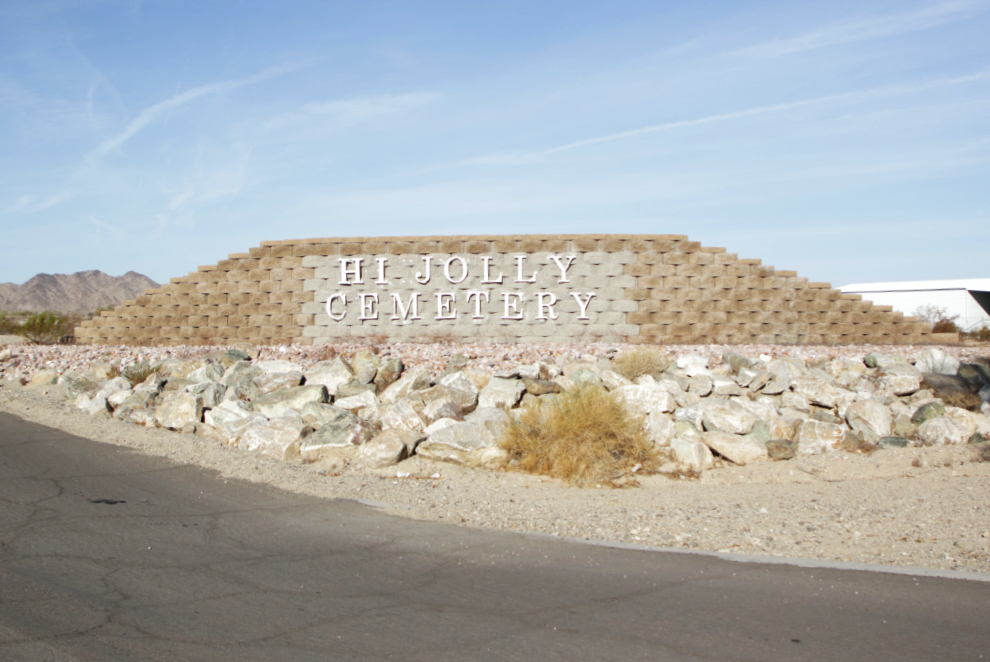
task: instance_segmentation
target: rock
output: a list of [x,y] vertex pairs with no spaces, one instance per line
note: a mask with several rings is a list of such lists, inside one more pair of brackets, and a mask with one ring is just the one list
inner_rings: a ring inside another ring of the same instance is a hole
[[248,353],[239,349],[231,348],[224,352],[219,358],[220,363],[224,366],[225,369],[230,367],[230,365],[239,361],[249,361],[253,358]]
[[803,412],[810,412],[810,405],[807,398],[803,395],[792,391],[785,391],[781,396],[781,406],[787,408]]
[[910,417],[901,415],[895,417],[892,430],[893,436],[897,436],[901,437],[910,438],[914,436],[916,432],[916,425],[912,423]]
[[768,423],[761,420],[757,420],[752,429],[746,436],[747,436],[760,443],[765,444],[771,441],[770,427]]
[[676,359],[676,368],[689,377],[708,373],[708,361],[706,357],[695,354],[680,355]]
[[990,384],[990,365],[979,363],[961,364],[958,372],[958,376],[965,380],[973,389],[978,389],[985,385]]
[[379,366],[374,379],[374,384],[378,392],[380,393],[397,381],[401,375],[404,369],[404,365],[400,358],[394,358],[384,362],[383,364]]
[[284,373],[267,373],[259,375],[252,380],[253,383],[258,389],[256,397],[264,396],[279,390],[292,388],[300,386],[303,382],[304,378],[302,372],[288,372]]
[[611,391],[619,387],[624,386],[633,385],[632,381],[612,370],[603,370],[600,374],[605,388]]
[[722,432],[706,432],[701,435],[701,442],[720,455],[735,464],[741,465],[768,460],[769,457],[766,446],[746,437]]
[[331,419],[328,412],[321,412],[322,424],[320,428],[307,436],[301,441],[299,450],[303,460],[307,462],[313,462],[318,460],[328,451],[335,448],[352,448],[363,444],[372,439],[378,433],[377,429],[350,412],[335,408]]
[[492,377],[492,374],[486,370],[475,368],[466,367],[459,372],[467,377],[474,385],[479,392],[489,383]]
[[850,428],[859,433],[864,441],[870,443],[876,443],[882,437],[890,436],[892,429],[892,418],[888,408],[873,400],[863,400],[849,405],[845,412],[845,418]]
[[916,437],[922,444],[927,446],[965,444],[972,434],[970,430],[948,416],[941,416],[926,421],[919,426],[916,433]]
[[351,365],[354,371],[355,375],[354,379],[359,383],[367,384],[372,383],[376,375],[381,362],[379,356],[370,350],[365,349],[358,352],[351,361]]
[[[741,368],[735,375],[735,380],[738,385],[743,388],[749,387],[753,381],[760,373],[757,371],[750,368]],[[769,379],[769,373],[765,373]]]
[[244,450],[261,453],[285,461],[299,456],[301,443],[304,435],[309,429],[305,422],[299,416],[291,415],[272,418],[266,421],[256,420],[246,427],[238,438],[238,447]]
[[277,360],[268,360],[258,361],[251,364],[265,374],[288,373],[303,373],[304,371],[301,365],[293,362],[275,359]]
[[990,385],[984,386],[979,390],[977,394],[980,399],[982,403],[986,403],[990,402]]
[[153,427],[155,426],[155,416],[154,412],[146,407],[135,406],[127,404],[123,405],[115,409],[112,415],[113,419],[132,424]]
[[352,380],[339,386],[334,394],[336,399],[342,399],[352,397],[364,393],[369,392],[377,395],[377,389],[373,383],[361,383],[356,380]]
[[75,399],[74,404],[78,409],[86,412],[91,415],[111,412],[111,408],[107,400],[107,396],[96,393],[91,397],[86,394],[81,394]]
[[767,442],[766,446],[769,457],[773,460],[780,461],[792,459],[797,454],[797,441],[790,439],[777,439]]
[[865,454],[874,452],[880,449],[876,442],[865,440],[861,434],[855,431],[850,431],[846,433],[842,443],[842,450],[850,453]]
[[713,384],[712,392],[718,396],[734,396],[743,394],[743,389],[731,378],[720,375],[714,375],[710,378]]
[[479,401],[479,394],[454,388],[440,384],[417,393],[425,405],[421,413],[429,423],[444,417],[459,418],[475,409]]
[[714,387],[713,380],[710,376],[702,374],[689,377],[687,390],[689,393],[693,393],[701,397],[705,397],[711,394]]
[[559,385],[552,381],[528,378],[522,378],[522,382],[527,393],[537,396],[559,393],[564,391]]
[[467,393],[471,394],[476,403],[480,390],[475,383],[465,371],[459,371],[447,375],[439,380],[439,384],[443,386],[452,388]]
[[841,426],[810,419],[803,422],[798,430],[795,440],[797,444],[797,453],[804,455],[821,454],[841,448],[845,435],[845,431]]
[[187,359],[171,358],[160,362],[157,366],[160,374],[167,379],[170,378],[185,378],[190,374],[203,367],[207,362],[201,359]]
[[731,400],[708,400],[699,405],[702,409],[701,423],[706,432],[721,432],[740,435],[749,434],[758,420],[755,415],[746,408]]
[[260,351],[254,344],[247,342],[239,342],[233,344],[232,349],[234,351],[242,352],[248,356],[250,360],[257,359],[260,355]]
[[357,420],[357,416],[351,412],[334,406],[330,404],[312,402],[303,406],[300,412],[301,418],[311,427],[315,430],[319,430],[326,424],[340,421],[342,418],[351,421]]
[[420,432],[424,430],[426,423],[408,399],[404,399],[383,406],[379,412],[378,420],[383,430],[395,429]]
[[227,387],[217,382],[204,382],[185,387],[186,391],[203,397],[205,407],[213,407],[218,406],[223,399],[226,392]]
[[824,379],[812,375],[793,378],[791,385],[794,391],[806,397],[810,403],[832,409],[842,403],[852,402],[856,396],[852,392],[841,389],[830,384]]
[[406,430],[391,429],[383,432],[361,446],[359,457],[362,464],[369,468],[381,468],[394,465],[405,459],[413,448],[427,436],[423,434]]
[[70,375],[63,375],[59,380],[65,389],[67,399],[74,400],[81,394],[91,394],[96,392],[99,388],[97,383],[85,378],[81,378]]
[[968,440],[967,444],[982,444],[986,442],[988,438],[982,434],[977,432],[972,435]]
[[223,424],[245,419],[250,418],[255,414],[241,407],[233,401],[225,401],[220,405],[208,410],[204,412],[204,422],[208,425],[214,428],[220,428]]
[[932,401],[923,405],[916,410],[910,419],[913,424],[920,425],[927,421],[940,416],[944,416],[946,412],[945,408],[938,402]]
[[181,430],[187,423],[196,423],[203,420],[203,414],[204,402],[202,396],[180,391],[166,394],[162,401],[155,409],[155,420],[160,427],[176,430]]
[[526,379],[535,379],[547,381],[551,381],[562,374],[561,368],[555,364],[545,361],[539,361],[532,364],[520,366],[516,369],[516,373],[519,378]]
[[689,471],[698,474],[713,467],[713,456],[708,446],[698,440],[685,437],[677,437],[670,442],[670,447],[676,462]]
[[666,390],[656,386],[634,385],[617,387],[613,392],[620,397],[627,407],[642,415],[647,415],[653,412],[661,412],[665,413],[672,412],[677,408],[677,403],[673,396]]
[[604,388],[604,383],[600,375],[597,371],[589,369],[582,369],[584,370],[579,370],[570,375],[571,380],[573,381],[578,388],[589,385],[596,386]]
[[234,397],[245,400],[250,400],[260,393],[253,380],[264,373],[257,367],[246,362],[237,362],[230,366],[219,381],[228,388],[227,397]]
[[878,368],[882,369],[894,365],[899,364],[908,365],[907,359],[896,355],[872,352],[864,358],[865,365],[870,368]]
[[972,389],[967,381],[961,377],[952,375],[942,375],[931,373],[927,373],[923,375],[926,385],[932,389],[935,397],[945,400],[949,400],[968,397],[972,393]]
[[425,441],[420,443],[416,449],[416,454],[422,458],[468,465],[472,462],[471,453],[496,446],[496,438],[492,433],[488,425],[483,422],[464,422],[448,426],[434,433]]
[[430,373],[425,367],[411,371],[406,371],[400,378],[381,393],[380,398],[383,403],[390,403],[405,397],[416,391],[425,389],[430,387],[432,383]]
[[330,360],[322,361],[315,364],[303,371],[306,385],[322,385],[326,387],[329,394],[335,395],[339,387],[351,381],[354,377],[354,372],[349,363],[342,357],[338,356]]
[[36,389],[46,386],[56,384],[59,376],[57,371],[50,369],[44,369],[36,372],[26,386],[27,388]]
[[226,420],[218,421],[215,427],[217,437],[225,443],[232,446],[236,446],[240,437],[243,432],[254,424],[267,422],[267,418],[259,414],[252,413],[249,417],[231,420]]
[[425,428],[423,431],[427,436],[429,436],[442,429],[459,422],[461,422],[451,418],[441,418]]
[[644,423],[644,428],[648,437],[656,448],[668,446],[675,436],[677,431],[676,424],[669,418],[658,411],[653,411],[646,416]]
[[957,374],[961,363],[956,359],[945,352],[935,348],[927,348],[918,353],[915,360],[915,366],[920,372],[954,376]]
[[[729,366],[733,374],[737,374],[744,369],[751,369],[753,365],[753,361],[752,360],[732,352],[727,352],[723,354],[722,359],[723,364]],[[755,375],[755,371],[750,372]]]
[[360,394],[335,400],[334,405],[339,408],[348,410],[356,413],[364,408],[376,406],[380,403],[379,399],[372,391],[366,391]]
[[973,432],[978,432],[985,435],[990,435],[990,419],[980,413],[972,412],[959,407],[945,407],[946,415]]
[[898,396],[909,395],[921,389],[921,374],[912,366],[905,364],[893,364],[882,369],[877,379],[878,388]]
[[462,354],[457,354],[449,358],[440,376],[441,381],[445,377],[460,371],[470,364],[470,359]]
[[252,402],[253,410],[269,418],[283,417],[295,413],[296,416],[308,403],[326,403],[329,398],[326,387],[322,385],[307,385],[283,389],[257,398]]
[[828,410],[815,409],[811,412],[810,417],[815,420],[829,424],[841,426],[845,425],[844,419],[837,416]]
[[204,365],[185,376],[185,378],[195,382],[219,381],[225,373],[225,369],[222,364],[207,360]]
[[504,409],[511,409],[519,402],[525,389],[521,380],[497,378],[492,378],[488,385],[482,390],[479,396],[478,406],[482,408],[494,407]]
[[131,390],[121,390],[112,394],[107,397],[107,402],[112,409],[115,409],[120,406],[129,398],[133,395]]
[[[758,391],[767,395],[778,395],[784,392],[790,388],[790,380],[783,377],[774,377],[767,382]],[[754,380],[754,382],[750,384],[750,389],[755,391],[754,385],[757,380]]]
[[881,449],[892,448],[902,448],[910,446],[911,442],[907,439],[899,436],[887,436],[882,438],[878,441],[878,445]]

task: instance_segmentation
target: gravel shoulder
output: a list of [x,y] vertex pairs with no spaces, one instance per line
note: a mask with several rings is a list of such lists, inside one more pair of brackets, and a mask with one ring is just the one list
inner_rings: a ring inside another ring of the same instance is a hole
[[270,484],[286,490],[328,498],[346,498],[378,502],[395,515],[473,527],[543,533],[558,536],[718,552],[958,570],[990,573],[990,462],[975,462],[975,446],[888,449],[864,456],[839,453],[737,467],[725,463],[695,479],[639,476],[638,485],[622,489],[573,488],[551,479],[511,472],[470,469],[415,457],[387,470],[361,469],[348,450],[312,464],[283,462],[223,445],[208,438],[131,425],[76,410],[56,385],[33,391],[6,381],[0,388],[0,410],[95,441],[117,445],[217,471],[221,476]]

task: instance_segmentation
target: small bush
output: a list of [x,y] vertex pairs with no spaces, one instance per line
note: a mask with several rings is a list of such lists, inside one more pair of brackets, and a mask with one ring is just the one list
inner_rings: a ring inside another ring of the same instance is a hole
[[939,394],[940,398],[945,405],[965,409],[976,412],[978,412],[983,400],[975,393],[959,391],[951,391],[953,392]]
[[50,311],[47,311],[30,316],[15,332],[23,336],[32,343],[48,345],[64,342],[69,342],[73,335],[75,327],[81,319],[75,315],[64,315]]
[[123,371],[122,375],[130,382],[132,387],[142,383],[151,375],[159,372],[160,366],[156,366],[152,367],[145,362],[141,362],[126,367]]
[[990,326],[985,326],[981,328],[970,332],[962,333],[961,336],[966,339],[981,342],[990,342]]
[[635,381],[639,376],[648,375],[657,378],[671,366],[674,361],[659,349],[645,347],[626,351],[619,354],[613,361],[613,366],[615,371],[628,379]]
[[15,335],[18,333],[19,325],[17,322],[9,318],[6,313],[0,311],[0,335]]
[[960,329],[955,321],[959,315],[948,316],[946,309],[932,304],[926,304],[916,309],[913,314],[917,318],[932,325],[932,329],[933,333],[959,333]]
[[521,410],[518,420],[514,419],[507,425],[499,443],[521,471],[546,475],[579,485],[616,485],[619,478],[638,464],[648,469],[657,467],[657,457],[644,431],[642,418],[628,411],[619,397],[599,387],[590,385],[577,390],[561,394],[552,399]]

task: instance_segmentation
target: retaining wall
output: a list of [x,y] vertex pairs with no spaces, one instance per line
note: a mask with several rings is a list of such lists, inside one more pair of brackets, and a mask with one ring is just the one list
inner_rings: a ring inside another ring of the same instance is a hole
[[682,235],[574,235],[351,238],[271,241],[181,277],[81,324],[76,330],[77,342],[92,344],[181,344],[251,342],[258,344],[321,343],[364,337],[387,337],[392,340],[465,340],[483,342],[564,342],[575,339],[638,343],[909,344],[958,341],[956,334],[932,334],[930,325],[834,289],[827,283],[810,283],[792,271],[778,271],[754,259],[741,259],[722,248],[704,247]]

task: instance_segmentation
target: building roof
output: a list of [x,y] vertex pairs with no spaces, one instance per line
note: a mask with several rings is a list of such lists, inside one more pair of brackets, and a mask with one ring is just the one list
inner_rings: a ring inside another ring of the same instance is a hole
[[852,293],[885,292],[914,291],[962,290],[977,291],[990,291],[990,278],[976,278],[970,279],[915,281],[852,284],[839,287],[840,291]]

